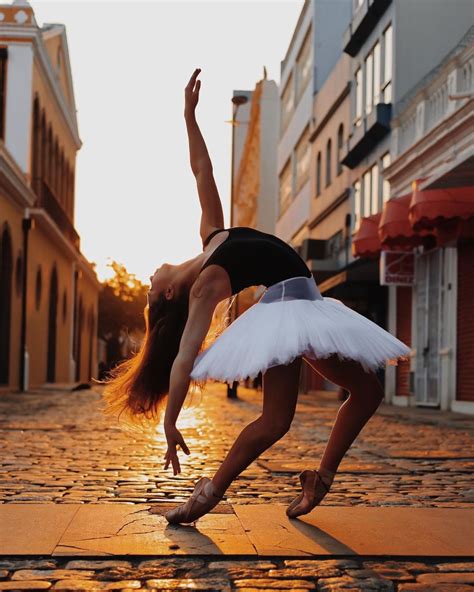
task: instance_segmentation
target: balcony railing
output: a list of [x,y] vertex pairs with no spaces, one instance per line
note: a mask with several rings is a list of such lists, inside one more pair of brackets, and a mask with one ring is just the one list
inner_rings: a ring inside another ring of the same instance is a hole
[[375,105],[371,112],[364,118],[359,126],[353,128],[353,131],[346,144],[341,160],[342,164],[352,169],[361,161],[390,130],[391,110],[391,104],[381,103]]
[[41,193],[40,206],[49,214],[60,230],[79,251],[80,248],[80,238],[73,225],[49,186],[46,181],[43,180],[41,186]]
[[366,40],[377,24],[383,14],[390,4],[392,0],[364,0],[355,13],[349,26],[346,30],[343,38],[344,52],[353,57],[355,57]]
[[471,45],[462,41],[434,72],[427,75],[408,95],[403,98],[397,106],[397,114],[393,122],[393,153],[396,157],[409,149],[412,145],[428,134],[438,125],[453,115],[457,110],[462,108],[474,95],[474,53]]

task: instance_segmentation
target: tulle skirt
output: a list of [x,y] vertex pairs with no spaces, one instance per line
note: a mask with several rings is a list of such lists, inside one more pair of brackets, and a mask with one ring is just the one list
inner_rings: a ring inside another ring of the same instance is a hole
[[229,383],[248,378],[253,378],[274,366],[291,363],[296,357],[304,355],[309,358],[326,358],[336,353],[340,359],[350,359],[359,361],[365,371],[376,370],[387,363],[396,365],[399,358],[408,359],[410,348],[404,343],[372,321],[348,307],[337,299],[322,296],[313,278],[298,276],[274,284],[266,289],[258,301],[230,324],[208,348],[198,354],[190,375],[191,379],[200,380],[213,379]]

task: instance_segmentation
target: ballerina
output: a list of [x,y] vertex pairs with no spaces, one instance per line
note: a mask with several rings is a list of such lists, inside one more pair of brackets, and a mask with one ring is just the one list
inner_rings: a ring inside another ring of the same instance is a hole
[[[410,348],[381,327],[336,299],[322,296],[305,262],[292,247],[274,235],[247,227],[225,227],[221,201],[213,175],[212,164],[195,115],[201,84],[198,67],[193,73],[185,89],[185,119],[188,133],[191,168],[195,176],[202,213],[200,225],[203,252],[179,265],[164,264],[150,277],[151,285],[145,310],[146,332],[141,349],[135,356],[116,367],[106,385],[104,396],[111,410],[125,412],[134,417],[161,419],[165,407],[163,423],[167,442],[164,470],[172,465],[174,475],[181,472],[177,448],[191,454],[176,423],[191,383],[213,379],[229,382],[263,374],[263,414],[243,429],[213,477],[200,477],[189,500],[164,514],[169,523],[192,523],[207,513],[220,502],[228,487],[244,469],[288,432],[295,414],[301,365],[303,361],[324,377],[351,393],[340,407],[319,467],[303,470],[299,475],[302,490],[285,511],[290,518],[306,514],[319,504],[329,491],[341,460],[359,433],[384,399],[384,391],[375,371],[387,363],[396,364],[399,359],[408,359]],[[229,325],[207,349],[202,349],[216,306],[251,285],[266,288],[259,300]]]

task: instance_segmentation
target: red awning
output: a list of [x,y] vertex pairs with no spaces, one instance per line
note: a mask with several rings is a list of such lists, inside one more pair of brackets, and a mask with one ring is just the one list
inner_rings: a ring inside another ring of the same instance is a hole
[[394,197],[390,199],[385,203],[378,229],[378,232],[382,247],[392,250],[411,250],[415,247],[423,243],[423,236],[430,234],[435,234],[434,230],[421,229],[418,233],[414,230],[409,221],[409,207],[412,197],[412,193],[398,197]]
[[449,220],[454,219],[467,220],[474,217],[474,186],[470,186],[451,188],[419,190],[419,182],[414,182],[412,197],[409,207],[409,211],[408,215],[410,223],[414,230],[428,229],[437,227],[440,223],[442,224]]
[[378,232],[378,227],[382,213],[377,213],[366,217],[362,217],[360,223],[359,227],[352,241],[352,253],[355,257],[374,258],[379,256],[381,249],[381,244]]

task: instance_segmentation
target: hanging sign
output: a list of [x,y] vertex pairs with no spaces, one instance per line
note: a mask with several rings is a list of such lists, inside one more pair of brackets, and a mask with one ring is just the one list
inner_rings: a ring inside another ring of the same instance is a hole
[[379,267],[381,285],[397,285],[404,286],[413,284],[414,276],[414,253],[402,251],[386,251],[382,250],[380,254]]

